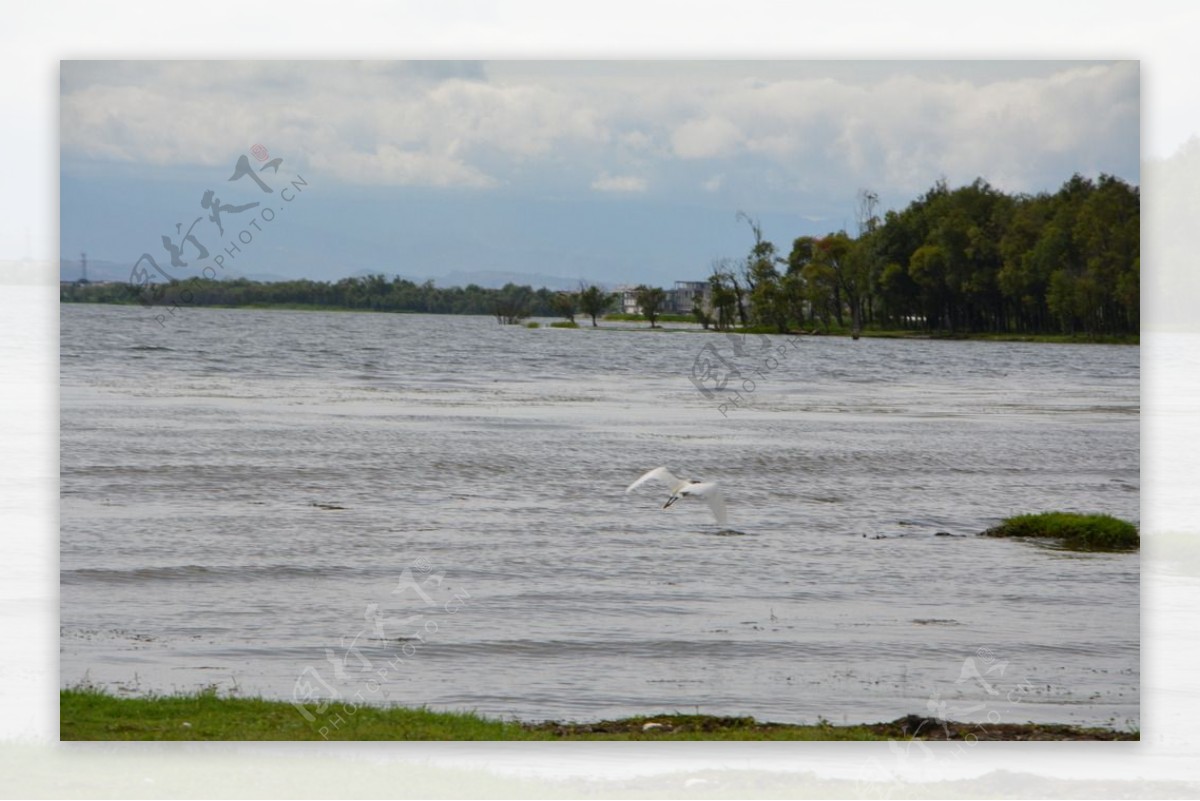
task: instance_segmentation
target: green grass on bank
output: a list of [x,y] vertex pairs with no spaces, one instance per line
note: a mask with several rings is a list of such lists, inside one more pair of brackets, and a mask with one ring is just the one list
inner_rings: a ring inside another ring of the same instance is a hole
[[332,702],[324,710],[313,704],[304,705],[303,712],[288,702],[218,696],[215,692],[139,698],[119,698],[90,687],[60,690],[60,740],[650,740],[904,740],[908,739],[1081,740],[1138,739],[1138,733],[1042,724],[967,724],[933,720],[913,715],[888,723],[836,726],[823,719],[812,725],[763,723],[749,717],[667,714],[585,724],[547,722],[535,724],[487,719],[471,713],[441,713],[418,708],[355,706]]
[[419,709],[332,705],[323,711],[313,703],[305,708],[311,720],[290,703],[252,698],[222,697],[213,692],[170,696],[119,698],[94,689],[69,689],[60,691],[60,739],[65,740],[452,740],[499,740],[524,739],[520,724],[486,720],[471,714],[442,714]]
[[1140,548],[1140,538],[1138,530],[1133,524],[1108,515],[1098,514],[1087,515],[1061,512],[1047,512],[1035,514],[1026,514],[1008,518],[998,526],[983,532],[983,536],[1004,537],[1049,538],[1059,541],[1064,547],[1079,550],[1093,550],[1110,551],[1133,550]]

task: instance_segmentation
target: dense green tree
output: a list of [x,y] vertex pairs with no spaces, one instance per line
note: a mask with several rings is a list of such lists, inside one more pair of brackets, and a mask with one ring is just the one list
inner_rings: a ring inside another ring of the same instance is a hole
[[738,218],[746,221],[751,228],[754,238],[754,243],[743,267],[743,273],[747,287],[751,320],[757,325],[773,326],[780,334],[788,331],[789,303],[776,265],[783,262],[778,257],[774,244],[763,238],[761,226],[757,220],[751,218],[743,212],[738,212]]
[[1035,258],[1034,251],[1052,214],[1052,206],[1048,196],[1042,195],[1035,198],[1019,198],[1008,225],[999,242],[1001,265],[997,275],[997,284],[1010,312],[1009,318],[1013,331],[1034,331],[1044,329],[1049,320],[1046,298],[1051,272],[1038,267],[1047,263]]
[[666,293],[662,288],[648,286],[643,284],[635,288],[635,298],[641,313],[649,322],[651,328],[656,327],[656,322],[666,301]]
[[582,286],[578,294],[578,302],[581,312],[590,316],[592,320],[593,327],[597,327],[597,318],[607,312],[611,307],[614,298],[612,294],[606,293],[594,284]]
[[571,323],[575,322],[575,316],[578,305],[578,297],[575,293],[563,291],[555,294],[552,301],[552,305],[557,313]]
[[795,239],[786,262],[786,272],[782,282],[789,309],[789,316],[802,330],[806,323],[806,309],[814,308],[812,294],[821,295],[820,291],[810,292],[808,278],[812,271],[807,269],[817,257],[816,238],[811,236],[802,236]]
[[715,318],[715,325],[718,330],[728,330],[733,326],[736,316],[737,297],[731,283],[729,274],[722,269],[720,265],[714,265],[712,274],[708,280],[710,288],[710,302]]
[[[494,301],[494,312],[499,322],[503,324],[516,324],[532,315],[534,295],[530,287],[516,285],[510,282],[500,289]],[[427,284],[432,288],[432,281]]]

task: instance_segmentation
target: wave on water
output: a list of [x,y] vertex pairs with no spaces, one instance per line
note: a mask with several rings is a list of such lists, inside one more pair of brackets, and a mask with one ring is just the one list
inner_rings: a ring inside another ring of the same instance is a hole
[[309,566],[288,564],[252,565],[209,565],[187,564],[132,568],[84,568],[61,570],[60,575],[61,584],[79,585],[92,583],[133,584],[163,581],[191,581],[204,582],[282,580],[290,578],[324,579],[353,577],[358,578],[374,575],[395,575],[394,568],[370,568],[343,565]]

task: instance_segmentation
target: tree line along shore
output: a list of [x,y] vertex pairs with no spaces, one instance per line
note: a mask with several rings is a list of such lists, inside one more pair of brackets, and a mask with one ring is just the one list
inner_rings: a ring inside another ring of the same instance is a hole
[[[981,179],[952,190],[941,180],[902,210],[880,214],[875,192],[860,190],[854,212],[855,230],[794,238],[787,254],[764,236],[759,221],[739,211],[738,220],[747,223],[753,243],[744,257],[715,259],[687,318],[713,329],[866,334],[882,331],[950,335],[1018,335],[1118,340],[1137,336],[1140,323],[1140,200],[1138,188],[1107,174],[1093,180],[1075,174],[1054,193],[1006,195]],[[510,283],[497,289],[478,286],[444,287],[378,274],[331,281],[302,279],[270,282],[192,278],[156,284],[63,282],[59,293],[62,302],[229,307],[317,309],[496,316],[501,323],[517,323],[530,317],[590,317],[592,323],[617,309],[619,296],[594,284],[583,284],[573,293]],[[632,291],[639,315],[654,328],[667,305],[667,289],[643,284]]]

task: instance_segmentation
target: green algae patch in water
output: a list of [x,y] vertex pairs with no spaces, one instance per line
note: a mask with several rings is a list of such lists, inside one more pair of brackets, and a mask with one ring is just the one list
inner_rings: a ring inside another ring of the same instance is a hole
[[1029,538],[1048,538],[1056,540],[1063,547],[1074,550],[1095,551],[1120,551],[1135,550],[1140,547],[1140,537],[1137,527],[1126,521],[1104,514],[1083,514],[1059,512],[1018,515],[1007,519],[998,526],[982,532],[982,536]]

